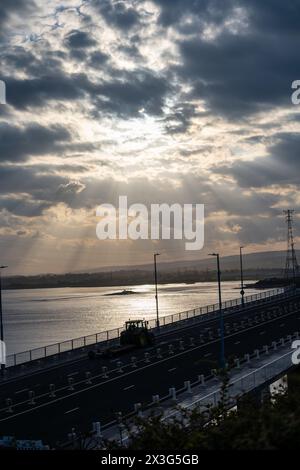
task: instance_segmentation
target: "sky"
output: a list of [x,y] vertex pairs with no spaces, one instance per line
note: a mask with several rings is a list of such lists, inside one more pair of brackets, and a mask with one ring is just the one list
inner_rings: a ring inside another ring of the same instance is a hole
[[[1,0],[0,33],[0,77],[7,85],[7,105],[0,105],[0,239],[1,263],[9,266],[6,274],[58,273],[113,265],[117,266],[152,262],[153,252],[160,252],[162,261],[206,258],[211,249],[223,255],[237,254],[240,245],[245,246],[245,252],[285,249],[286,230],[282,211],[287,208],[295,208],[296,245],[300,240],[300,208],[299,183],[300,107],[291,103],[292,82],[300,78],[300,0],[128,0],[124,1],[110,0]],[[182,240],[99,240],[96,236],[96,207],[104,203],[118,204],[118,195],[127,195],[129,203],[194,203],[205,204],[205,242],[202,251],[187,252]]]

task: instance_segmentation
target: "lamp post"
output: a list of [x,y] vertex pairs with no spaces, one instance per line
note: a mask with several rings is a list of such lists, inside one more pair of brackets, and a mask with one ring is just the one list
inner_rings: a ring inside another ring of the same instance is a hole
[[155,253],[154,256],[154,268],[155,286],[155,290],[156,308],[156,326],[158,329],[160,325],[159,320],[159,316],[158,301],[158,297],[157,278],[157,263],[156,258],[161,254],[159,253]]
[[241,289],[240,293],[241,295],[242,307],[244,307],[244,293],[245,295],[244,286],[243,269],[243,258],[242,249],[245,247],[241,246],[240,247],[240,273],[241,285]]
[[7,268],[7,266],[0,266],[0,338],[1,342],[0,344],[1,352],[0,357],[1,355],[1,375],[4,375],[5,366],[4,359],[5,361],[4,353],[5,355],[4,338],[3,318],[2,307],[2,285],[1,270]]
[[224,334],[224,321],[222,308],[221,287],[221,279],[220,262],[220,258],[219,253],[211,253],[208,255],[216,257],[217,261],[217,270],[218,282],[219,304],[219,308],[220,330],[220,339],[221,343],[220,358],[220,365],[221,369],[225,369],[225,355]]

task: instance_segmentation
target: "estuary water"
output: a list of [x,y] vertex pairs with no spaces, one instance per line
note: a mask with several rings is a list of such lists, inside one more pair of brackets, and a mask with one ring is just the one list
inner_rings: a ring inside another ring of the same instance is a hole
[[[3,291],[3,305],[4,333],[8,354],[19,352],[122,326],[126,320],[140,318],[150,319],[156,316],[154,290],[154,285],[137,285],[130,286],[67,288],[12,290]],[[159,285],[159,310],[161,316],[179,312],[218,302],[216,283],[210,282],[190,284],[169,284]],[[222,296],[224,301],[239,297],[239,282],[222,282]],[[122,292],[125,288],[135,293],[130,295],[110,295]],[[246,295],[257,293],[256,289],[247,289]]]

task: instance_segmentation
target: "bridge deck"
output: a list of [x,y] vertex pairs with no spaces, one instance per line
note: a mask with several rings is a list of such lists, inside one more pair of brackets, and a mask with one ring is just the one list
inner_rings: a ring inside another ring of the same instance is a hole
[[[154,394],[165,395],[170,387],[181,388],[185,380],[195,380],[199,374],[210,375],[212,369],[217,366],[219,354],[218,318],[206,322],[190,323],[180,329],[171,330],[160,335],[155,346],[146,350],[138,350],[133,353],[136,358],[132,364],[132,354],[113,360],[90,360],[85,356],[67,363],[58,364],[54,367],[33,372],[27,375],[0,385],[0,427],[2,435],[13,435],[19,438],[43,439],[44,442],[54,445],[58,441],[65,441],[67,435],[73,428],[84,431],[90,430],[92,422],[99,421],[104,425],[114,420],[116,411],[126,413],[132,410],[135,403],[150,403]],[[243,311],[236,311],[226,317],[225,324],[225,349],[227,360],[231,357],[243,357],[245,353],[250,353],[284,336],[300,330],[300,295],[289,299],[283,299],[273,303],[257,305]],[[50,397],[49,388],[51,383],[55,385],[51,387],[52,392]],[[102,367],[107,367],[107,373],[103,373]],[[7,399],[13,400],[11,404]],[[118,364],[119,359],[123,364]]]

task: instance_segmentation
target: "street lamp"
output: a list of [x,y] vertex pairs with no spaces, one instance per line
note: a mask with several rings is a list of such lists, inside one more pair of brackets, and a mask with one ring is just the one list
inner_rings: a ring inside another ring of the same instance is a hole
[[156,308],[156,325],[158,329],[160,325],[159,322],[159,317],[158,300],[158,296],[157,279],[157,265],[156,258],[161,254],[159,253],[155,253],[154,256],[154,268],[155,286],[155,290]]
[[217,268],[218,282],[219,302],[219,306],[220,328],[220,339],[221,343],[220,358],[220,365],[221,369],[225,369],[225,355],[224,334],[224,321],[222,308],[221,287],[221,279],[220,262],[220,258],[219,253],[211,253],[208,255],[216,257],[217,261]]
[[240,293],[241,295],[242,307],[244,307],[244,293],[245,295],[244,286],[243,269],[243,260],[242,249],[245,247],[241,246],[240,247],[240,273],[241,285],[241,289]]
[[[5,350],[4,345],[4,332],[3,323],[2,304],[2,293],[1,270],[6,268],[9,266],[0,266],[0,336],[1,344],[0,342],[1,352],[1,360],[4,361],[5,359],[4,354]],[[1,362],[1,375],[4,375],[5,366],[5,362]]]

